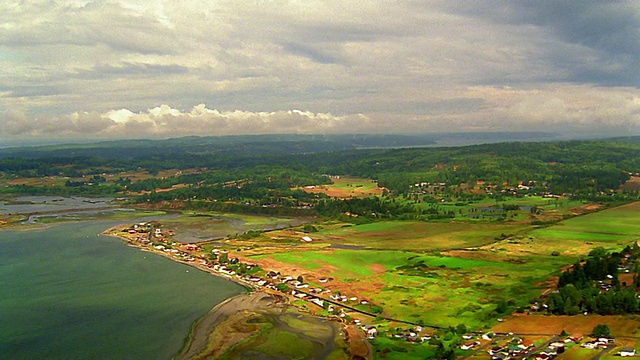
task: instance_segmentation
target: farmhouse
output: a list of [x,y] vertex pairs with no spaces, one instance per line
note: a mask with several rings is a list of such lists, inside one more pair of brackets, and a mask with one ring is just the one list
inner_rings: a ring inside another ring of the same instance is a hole
[[624,357],[631,356],[635,356],[636,354],[636,350],[633,348],[624,348],[620,350],[619,355]]

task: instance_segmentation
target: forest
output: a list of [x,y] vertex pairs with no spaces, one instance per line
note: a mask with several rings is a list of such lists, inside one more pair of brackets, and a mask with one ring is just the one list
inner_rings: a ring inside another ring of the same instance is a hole
[[[146,141],[142,151],[138,143],[123,142],[103,143],[99,147],[75,145],[70,149],[55,151],[50,148],[5,149],[0,158],[0,175],[8,182],[0,191],[5,194],[90,195],[128,195],[141,202],[155,202],[171,200],[204,199],[236,202],[243,205],[243,211],[252,206],[276,205],[281,208],[297,208],[316,205],[320,199],[296,188],[330,183],[329,175],[336,174],[371,179],[395,198],[416,197],[427,202],[434,200],[428,194],[416,192],[414,186],[418,183],[443,183],[443,193],[462,199],[479,195],[467,190],[479,182],[493,185],[490,194],[497,196],[506,192],[520,196],[528,194],[564,194],[575,198],[601,202],[624,201],[637,197],[637,189],[620,187],[640,170],[640,146],[634,138],[580,141],[499,143],[461,147],[415,147],[372,149],[357,148],[363,141],[358,138],[352,143],[309,138],[293,139],[274,137],[257,137],[254,142],[249,142],[246,137],[209,139],[209,144],[198,138],[183,138],[164,148],[165,141]],[[376,208],[381,205],[389,207],[386,201],[371,201],[370,211],[357,212],[398,216],[414,210],[394,205],[393,210]],[[16,183],[12,178],[65,178],[63,182],[44,186],[28,183]],[[324,200],[317,212],[330,213],[363,204],[336,203]],[[144,173],[149,176],[133,179],[125,174]],[[158,176],[161,171],[176,170],[177,174]],[[182,187],[161,193],[155,191],[159,189],[170,189],[178,185]]]

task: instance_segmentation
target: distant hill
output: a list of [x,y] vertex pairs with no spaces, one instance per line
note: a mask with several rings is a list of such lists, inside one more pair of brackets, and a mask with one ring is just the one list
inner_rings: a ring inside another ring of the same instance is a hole
[[502,142],[525,141],[550,141],[558,139],[555,134],[547,133],[471,132],[469,133],[448,133],[411,135],[359,134],[331,135],[266,135],[207,137],[193,136],[160,140],[147,139],[102,141],[94,143],[83,143],[4,148],[0,149],[0,157],[40,158],[45,157],[73,157],[130,158],[175,154],[293,154],[312,153],[371,148],[395,148],[449,146],[458,146]]

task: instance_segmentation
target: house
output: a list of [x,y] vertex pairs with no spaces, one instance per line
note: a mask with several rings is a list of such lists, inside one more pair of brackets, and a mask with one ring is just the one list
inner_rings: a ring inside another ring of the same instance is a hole
[[468,342],[461,345],[460,344],[460,349],[464,350],[468,350],[471,349],[476,346],[480,344],[478,341],[471,341],[473,342]]
[[496,333],[490,332],[489,332],[482,335],[482,337],[483,340],[491,340],[492,338],[495,334]]
[[534,344],[532,340],[527,340],[520,342],[517,346],[520,348],[524,350],[526,350],[533,346]]
[[305,236],[301,238],[301,241],[304,242],[309,243],[313,241],[313,239],[308,236]]
[[369,339],[373,339],[378,333],[377,328],[374,326],[370,326],[366,328],[366,332],[367,336]]
[[581,334],[573,334],[567,339],[569,339],[574,342],[577,342],[582,340],[583,339],[583,335]]
[[618,355],[625,357],[630,356],[635,356],[636,354],[636,350],[633,348],[626,347],[626,348],[621,349]]

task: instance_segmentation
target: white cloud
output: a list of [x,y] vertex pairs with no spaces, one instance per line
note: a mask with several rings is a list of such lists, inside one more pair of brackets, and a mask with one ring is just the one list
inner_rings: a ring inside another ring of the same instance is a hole
[[37,136],[55,135],[69,137],[81,135],[95,137],[166,137],[192,135],[214,135],[282,133],[341,133],[354,131],[367,132],[369,119],[361,114],[337,116],[326,113],[315,113],[297,110],[269,112],[255,112],[241,111],[223,112],[206,108],[205,104],[200,104],[188,112],[182,112],[167,105],[162,105],[144,112],[134,113],[126,109],[111,110],[102,114],[91,112],[75,112],[66,116],[51,118],[33,124],[23,112],[9,112],[4,116],[5,132],[12,135]]

